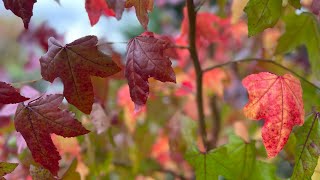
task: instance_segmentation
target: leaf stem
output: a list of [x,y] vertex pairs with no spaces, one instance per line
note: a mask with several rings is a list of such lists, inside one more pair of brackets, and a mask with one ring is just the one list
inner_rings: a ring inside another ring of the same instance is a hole
[[41,78],[39,79],[31,80],[27,81],[23,81],[19,82],[11,83],[12,85],[16,85],[29,84],[37,82],[43,79]]
[[194,4],[193,0],[188,0],[186,1],[187,5],[188,16],[189,26],[189,50],[194,67],[196,75],[196,97],[197,101],[198,119],[200,131],[201,136],[203,144],[205,148],[205,151],[208,151],[209,144],[208,143],[207,137],[205,120],[203,103],[202,86],[202,82],[203,72],[201,68],[198,56],[196,45],[196,13]]
[[225,66],[238,63],[246,62],[257,61],[261,62],[268,63],[275,65],[293,74],[299,78],[306,83],[310,85],[319,90],[320,90],[320,87],[319,87],[313,83],[309,81],[302,76],[297,73],[289,68],[286,67],[281,64],[276,62],[276,61],[268,59],[250,58],[245,58],[247,59],[243,59],[232,61],[231,61],[206,68],[203,71],[203,73],[205,73],[214,69]]

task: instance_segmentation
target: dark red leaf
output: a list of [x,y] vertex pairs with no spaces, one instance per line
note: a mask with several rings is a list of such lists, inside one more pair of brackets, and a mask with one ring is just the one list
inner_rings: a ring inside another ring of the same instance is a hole
[[151,77],[163,82],[176,82],[175,74],[171,66],[171,62],[169,58],[165,55],[165,51],[168,47],[170,43],[166,41],[159,39],[155,38],[152,32],[146,32],[130,40],[127,49],[126,66],[125,75],[128,81],[130,89],[130,95],[133,102],[135,103],[136,107],[143,106],[146,102],[148,97],[149,91],[148,78]]
[[99,51],[97,46],[98,40],[96,36],[86,36],[64,46],[59,43],[56,39],[52,38],[49,39],[49,49],[47,53],[40,58],[41,70],[42,77],[46,80],[53,82],[55,78],[60,77],[64,85],[64,95],[70,104],[72,104],[84,113],[89,114],[91,111],[94,99],[94,95],[90,76],[107,77],[116,73],[122,70],[112,60],[109,56]]
[[88,14],[90,20],[91,26],[95,25],[99,20],[101,15],[111,16],[115,16],[115,14],[113,10],[109,8],[106,2],[106,0],[86,0],[85,5],[86,10]]
[[21,96],[19,92],[9,84],[8,84],[4,82],[0,82],[0,104],[12,104],[22,102],[27,100],[30,99],[22,96]]
[[53,133],[65,137],[73,137],[86,134],[90,131],[87,130],[75,119],[73,114],[65,110],[61,110],[58,106],[62,103],[63,97],[62,95],[48,95],[40,98],[30,102],[26,105],[22,103],[20,103],[17,109],[14,122],[16,130],[21,133],[26,142],[28,147],[30,150],[35,161],[39,163],[44,167],[48,169],[52,174],[57,175],[59,168],[59,162],[58,162],[61,158],[55,146],[52,141],[50,134]]
[[3,0],[4,4],[6,9],[10,9],[14,14],[18,16],[23,20],[24,26],[27,30],[28,29],[28,25],[33,14],[33,5],[38,1],[34,0]]

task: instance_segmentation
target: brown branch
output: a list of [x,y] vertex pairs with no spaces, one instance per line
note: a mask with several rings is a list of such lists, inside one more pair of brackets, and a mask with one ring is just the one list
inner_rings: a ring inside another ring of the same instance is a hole
[[220,112],[217,102],[217,95],[216,97],[215,95],[210,98],[210,102],[212,117],[212,135],[211,144],[210,144],[212,148],[216,148],[218,140],[219,133],[220,131],[221,121],[221,117],[219,112]]
[[209,150],[208,147],[208,142],[207,137],[205,120],[203,103],[202,88],[202,78],[203,76],[202,71],[199,60],[196,45],[196,13],[194,4],[193,0],[187,0],[188,19],[189,21],[189,51],[193,62],[196,75],[196,97],[197,101],[198,119],[200,131],[201,136],[203,144],[207,152]]
[[243,59],[232,61],[231,61],[224,63],[220,64],[210,67],[207,68],[203,70],[203,73],[205,73],[212,70],[217,68],[222,67],[233,64],[245,62],[257,61],[261,62],[268,63],[275,65],[293,74],[299,78],[306,83],[310,85],[319,90],[320,90],[320,87],[319,87],[306,79],[302,76],[297,73],[289,68],[286,67],[280,64],[273,60],[268,59],[250,58],[246,58],[248,59]]

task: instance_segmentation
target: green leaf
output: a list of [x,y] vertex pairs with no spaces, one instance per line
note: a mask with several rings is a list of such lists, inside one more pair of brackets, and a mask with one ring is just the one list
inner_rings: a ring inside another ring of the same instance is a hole
[[238,137],[231,135],[229,144],[220,147],[207,153],[201,153],[194,150],[187,154],[186,158],[195,169],[197,179],[218,179],[219,175],[223,176],[228,179],[249,180],[256,180],[275,179],[275,167],[266,163],[256,160],[256,151],[254,142],[250,143],[246,143]]
[[302,8],[301,7],[300,0],[289,0],[289,2],[288,0],[289,4],[298,9]]
[[11,173],[18,165],[18,163],[14,163],[0,162],[0,177],[5,176],[7,174]]
[[280,0],[249,0],[244,10],[247,15],[248,19],[248,28],[249,36],[252,36],[257,34],[268,28],[273,27],[277,22],[281,14],[282,8],[282,1]]
[[295,163],[294,171],[291,179],[294,180],[307,179],[311,179],[311,177],[317,164],[318,158],[320,154],[320,141],[319,143],[320,135],[320,129],[318,120],[320,114],[316,113],[313,117],[314,118],[308,118],[307,120],[302,127],[299,127],[297,131],[295,133],[297,141]]
[[303,13],[299,15],[292,14],[284,18],[286,25],[286,31],[280,38],[276,50],[276,54],[286,53],[294,50],[297,46],[304,45],[307,47],[308,54],[310,62],[312,66],[312,70],[319,79],[320,75],[319,62],[320,52],[320,30],[319,25],[316,18],[310,13]]
[[62,179],[65,180],[79,180],[81,179],[80,174],[76,171],[77,163],[78,163],[76,158],[71,164],[68,169],[65,173]]

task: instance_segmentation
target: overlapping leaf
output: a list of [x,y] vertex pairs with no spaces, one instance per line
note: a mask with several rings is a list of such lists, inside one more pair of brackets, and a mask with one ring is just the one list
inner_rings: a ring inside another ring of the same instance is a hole
[[293,50],[297,47],[301,45],[305,45],[307,49],[308,53],[308,57],[312,68],[312,72],[320,79],[320,69],[318,68],[320,64],[319,62],[320,52],[320,28],[316,18],[315,18],[313,14],[309,13],[303,13],[299,15],[292,14],[286,17],[285,16],[286,27],[286,31],[280,38],[276,50],[276,54],[287,53]]
[[116,18],[119,20],[121,19],[123,11],[124,11],[125,4],[126,0],[106,0],[108,5],[115,13]]
[[21,96],[19,92],[13,87],[9,84],[0,81],[0,104],[12,104],[22,102],[27,100],[30,99],[23,96]]
[[249,0],[244,10],[246,13],[248,17],[248,30],[249,36],[252,36],[257,34],[267,28],[273,27],[276,23],[278,20],[281,14],[282,6],[282,1],[280,0]]
[[146,32],[130,40],[127,48],[126,65],[125,75],[128,80],[130,91],[130,95],[133,102],[135,103],[136,107],[143,106],[146,102],[148,97],[149,91],[148,78],[151,77],[163,82],[176,82],[175,74],[172,68],[170,59],[166,56],[165,51],[169,46],[168,42],[154,37],[153,33],[149,32]]
[[17,163],[16,163],[0,162],[0,179],[7,174],[12,172],[18,165]]
[[302,91],[300,81],[291,75],[287,74],[280,76],[266,72],[262,72],[260,73],[247,76],[242,82],[244,86],[248,91],[249,97],[249,101],[244,108],[244,113],[247,118],[258,120],[264,119],[265,121],[262,131],[262,136],[264,145],[267,151],[268,157],[274,157],[282,150],[288,139],[294,125],[302,125],[304,122],[304,107],[302,97]]
[[23,20],[24,26],[27,30],[28,29],[28,25],[33,14],[33,5],[38,1],[34,0],[3,0],[4,4],[6,9],[10,9],[14,14],[18,16]]
[[30,150],[35,161],[39,163],[44,167],[48,169],[53,175],[57,175],[59,169],[58,162],[61,158],[56,148],[51,139],[50,134],[53,133],[65,137],[73,137],[85,134],[89,132],[74,118],[74,115],[67,111],[59,109],[59,105],[62,103],[63,97],[62,95],[49,95],[40,98],[30,102],[26,105],[22,103],[20,103],[16,111],[14,123],[17,131],[21,133],[25,140]]
[[[220,175],[228,179],[251,180],[265,180],[269,179],[271,180],[275,179],[274,173],[275,169],[272,165],[256,160],[256,151],[254,142],[250,143],[244,143],[240,138],[235,136],[231,136],[229,144],[222,146],[207,153],[200,153],[195,150],[191,151],[187,154],[186,158],[191,164],[195,168],[196,174],[196,178],[203,180],[219,179]],[[265,176],[261,176],[262,173]]]
[[72,104],[84,113],[89,114],[91,111],[94,98],[94,95],[90,76],[107,77],[120,71],[120,68],[112,60],[109,56],[99,51],[97,47],[98,40],[96,36],[86,36],[64,46],[59,43],[56,39],[52,38],[49,39],[49,49],[47,53],[41,57],[40,61],[42,78],[51,82],[56,78],[60,77],[64,85],[64,95],[70,104]]
[[297,141],[295,159],[295,165],[292,177],[290,178],[293,180],[307,179],[311,179],[311,175],[312,176],[317,165],[318,159],[320,155],[320,144],[319,140],[320,138],[319,113],[314,113],[314,115],[309,117],[308,119],[302,127],[298,128],[296,132],[295,133]]
[[136,15],[139,21],[144,28],[146,31],[147,29],[147,28],[149,20],[148,16],[148,12],[153,10],[153,0],[127,0],[125,6],[126,8],[135,7],[136,13]]
[[90,20],[91,26],[95,25],[99,20],[101,15],[111,16],[115,16],[115,14],[113,10],[109,8],[106,2],[106,0],[86,0],[85,5],[86,10],[88,14]]

